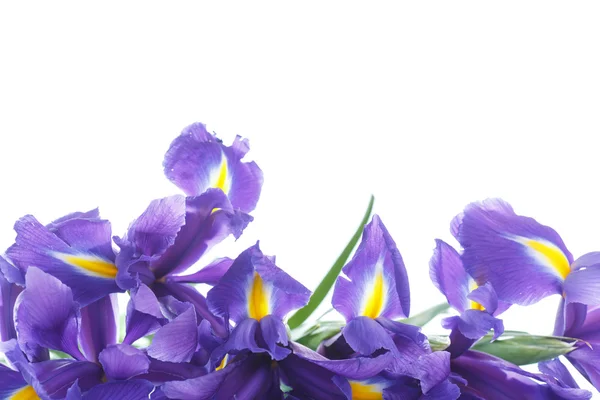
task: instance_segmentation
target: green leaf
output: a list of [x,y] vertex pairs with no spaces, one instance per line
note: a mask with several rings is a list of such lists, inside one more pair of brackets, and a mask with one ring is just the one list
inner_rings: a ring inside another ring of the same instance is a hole
[[294,329],[300,326],[303,322],[307,320],[322,302],[335,282],[347,260],[350,256],[357,243],[360,239],[365,225],[367,224],[373,208],[374,200],[374,196],[371,196],[368,207],[359,227],[352,238],[329,271],[314,291],[307,305],[296,312],[288,321],[289,329]]
[[295,341],[313,350],[316,350],[320,343],[324,340],[326,340],[338,334],[345,323],[340,321],[329,321],[327,322],[320,322],[310,328],[299,337]]
[[490,342],[492,335],[488,334],[475,344],[471,349],[494,355],[517,365],[525,365],[537,363],[542,361],[549,360],[568,353],[573,350],[578,340],[576,339],[560,337],[531,335],[524,332],[512,331],[506,331],[500,338],[493,342]]
[[404,319],[400,319],[399,322],[410,324],[416,326],[422,327],[432,320],[438,315],[446,311],[449,307],[449,303],[443,303],[432,307],[412,317]]

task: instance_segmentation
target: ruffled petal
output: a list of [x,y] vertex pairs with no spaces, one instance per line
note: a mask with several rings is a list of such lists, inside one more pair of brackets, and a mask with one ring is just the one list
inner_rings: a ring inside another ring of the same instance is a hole
[[54,276],[73,290],[75,300],[83,306],[88,304],[108,294],[121,291],[114,281],[118,271],[114,263],[115,259],[111,246],[111,230],[110,223],[104,220],[72,219],[61,223],[53,231],[43,226],[32,216],[28,215],[18,220],[14,226],[17,233],[16,243],[7,250],[7,255],[23,272],[33,265]]
[[551,228],[540,224],[532,218],[517,215],[508,204],[498,199],[490,199],[480,203],[470,204],[465,210],[458,234],[459,241],[464,249],[462,259],[466,270],[480,284],[490,281],[501,300],[522,305],[532,304],[551,294],[562,294],[563,281],[570,272],[573,259],[559,235]]
[[449,304],[458,311],[462,312],[470,308],[467,296],[470,290],[469,285],[469,276],[465,270],[459,254],[453,247],[441,240],[436,239],[436,247],[433,255],[430,261],[430,277],[435,286],[445,295]]
[[210,309],[218,316],[227,316],[236,323],[248,318],[259,320],[268,315],[273,315],[283,319],[288,312],[306,305],[310,296],[310,291],[274,264],[269,257],[264,256],[256,244],[240,254],[216,286],[208,292],[207,298]]
[[393,240],[378,216],[374,215],[371,222],[364,228],[362,241],[351,261],[343,267],[343,272],[350,280],[340,276],[337,280],[332,299],[332,304],[348,321],[358,316],[366,316],[372,318],[384,317],[388,318],[405,317],[409,315],[410,297],[407,273],[401,256]]
[[254,209],[258,200],[263,182],[263,174],[259,167],[253,162],[247,163],[240,161],[249,150],[248,141],[237,136],[231,147],[224,146],[221,141],[207,131],[205,125],[198,122],[185,128],[179,137],[174,140],[165,156],[164,169],[167,178],[184,191],[187,195],[192,196],[200,195],[210,188],[216,188],[222,190],[229,198],[234,207],[248,213]]
[[85,358],[78,348],[78,333],[80,316],[78,304],[74,301],[71,289],[54,277],[35,267],[30,267],[26,275],[26,288],[21,294],[17,305],[15,323],[21,347],[28,355],[31,344],[62,351],[71,355],[76,358],[81,359]]
[[108,379],[111,380],[126,380],[148,372],[150,364],[150,361],[144,352],[130,345],[122,344],[117,344],[109,346],[102,351],[99,356],[99,360]]

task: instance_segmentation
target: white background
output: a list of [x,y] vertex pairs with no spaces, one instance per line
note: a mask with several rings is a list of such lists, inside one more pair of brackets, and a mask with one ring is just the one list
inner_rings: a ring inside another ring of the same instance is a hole
[[[69,212],[100,207],[103,216],[113,221],[114,233],[120,235],[151,199],[179,192],[162,176],[162,157],[172,139],[190,122],[203,121],[229,144],[237,133],[251,139],[251,156],[265,172],[265,185],[253,222],[239,242],[222,246],[214,255],[234,255],[260,238],[263,250],[278,256],[278,264],[310,288],[314,288],[355,230],[372,192],[376,197],[376,210],[398,243],[409,272],[414,313],[444,300],[428,279],[428,263],[435,236],[450,240],[447,223],[469,202],[497,195],[511,202],[518,213],[533,216],[557,230],[575,256],[600,248],[600,200],[597,144],[600,98],[599,5],[592,2],[462,2],[384,2],[272,3],[201,5],[183,2],[95,3],[3,3],[0,7],[0,172],[2,180],[0,243],[4,249],[13,242],[13,221],[30,212],[46,223]],[[548,299],[533,307],[510,310],[504,317],[506,329],[551,333],[557,299]]]

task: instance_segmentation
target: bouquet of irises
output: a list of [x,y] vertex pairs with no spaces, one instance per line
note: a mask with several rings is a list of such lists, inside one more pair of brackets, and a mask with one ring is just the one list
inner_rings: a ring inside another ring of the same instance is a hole
[[[0,365],[0,398],[15,400],[48,399],[88,400],[113,399],[404,399],[589,399],[593,394],[578,387],[563,359],[600,390],[600,253],[588,253],[575,260],[556,231],[528,217],[517,215],[508,203],[496,198],[470,204],[451,221],[450,228],[461,250],[437,239],[429,265],[430,278],[448,301],[411,317],[409,283],[402,255],[379,215],[371,215],[372,198],[360,227],[313,294],[279,267],[274,256],[263,254],[258,243],[235,257],[205,260],[203,256],[230,235],[238,239],[250,222],[261,191],[263,174],[256,163],[242,161],[249,149],[248,141],[239,137],[228,147],[199,122],[187,127],[172,143],[164,159],[164,173],[184,194],[153,200],[122,236],[112,236],[110,222],[100,217],[98,210],[71,213],[45,225],[29,214],[15,222],[16,240],[0,260],[0,350],[6,361]],[[535,336],[520,332],[505,332],[500,315],[514,305],[529,305],[555,293],[562,296],[552,336]],[[315,311],[332,289],[331,304],[338,316],[316,319]],[[425,336],[420,328],[430,321],[440,321],[447,335]],[[117,297],[127,296],[125,312],[119,313]],[[538,363],[537,370],[524,370],[519,366]]]

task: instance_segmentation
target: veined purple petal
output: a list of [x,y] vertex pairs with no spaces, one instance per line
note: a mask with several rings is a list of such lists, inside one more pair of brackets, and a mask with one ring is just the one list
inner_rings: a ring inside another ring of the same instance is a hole
[[401,256],[393,240],[378,216],[374,215],[371,222],[364,228],[362,241],[351,261],[343,267],[343,272],[350,280],[340,276],[336,283],[332,300],[333,307],[341,313],[348,321],[358,316],[366,316],[372,318],[384,317],[388,318],[405,317],[409,315],[410,297],[407,273]]
[[[13,320],[14,318],[14,307],[17,297],[22,291],[21,287],[8,281],[2,272],[0,272],[0,342],[6,341],[17,338]],[[0,258],[0,263],[5,262],[4,260]]]
[[564,294],[568,303],[579,303],[589,305],[600,305],[600,264],[594,264],[594,265],[582,267],[570,273],[567,277],[564,283]]
[[426,394],[437,385],[448,379],[450,372],[450,353],[443,351],[439,351],[421,357],[415,367],[418,372],[416,377],[420,380],[422,390],[424,394]]
[[117,272],[111,247],[111,232],[110,223],[104,220],[72,219],[61,223],[52,231],[42,225],[32,216],[28,215],[17,221],[15,227],[17,234],[16,243],[8,249],[7,255],[23,272],[33,265],[54,276],[73,290],[75,300],[83,306],[88,304],[108,294],[121,291],[115,282]]
[[64,222],[69,221],[73,219],[89,219],[93,220],[96,219],[100,219],[100,213],[98,208],[89,211],[83,212],[75,212],[68,214],[53,221],[49,224],[45,226],[52,231],[54,231]]
[[467,297],[475,305],[470,308],[473,308],[484,311],[495,317],[510,307],[510,304],[499,302],[495,291],[489,282],[485,283],[485,284],[474,289]]
[[289,342],[294,355],[311,362],[348,379],[362,380],[371,378],[390,366],[393,359],[393,353],[388,351],[378,353],[374,356],[364,357],[360,356],[342,360],[330,360],[304,346],[294,342]]
[[123,400],[146,400],[150,398],[150,394],[154,389],[154,385],[150,382],[145,380],[135,379],[135,380],[112,382],[105,383],[94,387],[85,393],[82,398],[84,400],[112,400],[116,399]]
[[430,261],[430,277],[435,286],[445,295],[450,305],[460,313],[470,308],[467,296],[470,290],[469,285],[469,276],[465,270],[459,254],[454,248],[440,239],[436,239],[436,247],[433,255]]
[[[588,306],[580,303],[567,303],[562,296],[560,301],[554,327],[553,335],[579,338],[579,331],[587,320]],[[593,330],[597,330],[594,326]]]
[[35,379],[33,383],[36,391],[42,398],[57,399],[64,399],[68,390],[76,381],[83,392],[101,383],[103,373],[99,365],[86,361],[77,361],[65,359],[59,360],[50,360],[31,364]]
[[115,344],[107,347],[100,353],[99,360],[108,379],[111,380],[125,380],[149,372],[150,361],[144,352],[130,345],[124,344]]
[[174,243],[160,259],[152,262],[151,268],[158,279],[164,276],[183,272],[199,260],[207,251],[230,235],[238,238],[247,225],[253,219],[249,215],[234,210],[226,196],[219,189],[211,189],[198,196],[186,198],[186,204],[185,225],[183,225],[176,238]]
[[395,346],[393,340],[383,327],[376,321],[368,317],[358,317],[351,320],[342,330],[342,334],[350,347],[362,355],[369,356],[377,351],[382,349],[390,351],[394,350]]
[[126,335],[123,341],[126,344],[131,344],[140,338],[155,332],[162,326],[167,323],[167,319],[162,314],[158,300],[152,290],[145,285],[141,284],[130,292],[130,299],[127,306],[126,325]]
[[480,284],[490,281],[501,300],[522,305],[532,304],[551,294],[562,294],[563,281],[570,272],[573,259],[559,235],[551,228],[540,224],[532,218],[516,215],[508,204],[498,199],[489,199],[481,203],[470,204],[465,210],[458,236],[459,241],[464,249],[462,259],[466,270]]
[[448,317],[443,320],[442,326],[447,329],[459,329],[463,335],[471,339],[478,339],[484,336],[492,329],[494,329],[494,335],[493,340],[497,339],[503,332],[503,325],[502,321],[483,311],[477,310],[467,310],[459,316]]
[[195,273],[189,275],[173,276],[168,276],[166,279],[167,282],[202,283],[212,285],[216,285],[235,260],[228,258],[219,258]]
[[78,304],[74,301],[71,289],[54,277],[35,267],[30,267],[26,275],[26,288],[19,297],[16,312],[15,325],[21,347],[27,352],[28,343],[65,352],[78,359],[85,359],[78,347],[78,332],[80,316]]
[[25,286],[25,277],[23,272],[16,267],[11,264],[2,257],[0,257],[0,273],[6,281],[16,284],[20,286]]
[[281,319],[273,315],[268,315],[259,321],[259,323],[261,336],[265,343],[265,345],[273,359],[278,361],[283,359],[288,356],[291,352],[288,348],[284,347],[288,345],[288,339],[286,327]]
[[197,122],[184,129],[180,136],[174,140],[165,156],[164,169],[167,178],[184,191],[187,195],[192,196],[200,195],[210,188],[216,188],[222,190],[229,198],[234,207],[248,213],[254,209],[259,197],[263,180],[263,174],[259,167],[253,162],[247,163],[240,161],[249,150],[248,141],[237,136],[231,147],[224,146],[221,141],[207,131],[205,125]]
[[594,349],[590,348],[586,345],[582,345],[577,349],[567,354],[566,358],[570,361],[573,366],[598,390],[600,390],[600,352],[594,345]]
[[21,373],[13,370],[1,364],[0,365],[0,399],[15,399],[23,398],[30,398],[24,395],[31,395],[35,394],[35,390],[25,381]]
[[259,320],[268,315],[273,315],[283,319],[287,313],[306,304],[310,296],[310,291],[279,268],[259,250],[258,243],[240,254],[218,283],[208,293],[207,298],[210,309],[219,316],[227,316],[236,323],[248,318]]
[[586,340],[585,341],[596,343],[600,343],[600,306],[589,308],[584,306],[580,306],[576,303],[571,303],[566,308],[566,317],[567,321],[575,321],[570,324],[568,324],[565,332],[560,335]]
[[195,365],[191,363],[177,363],[165,362],[150,358],[150,365],[147,373],[138,376],[136,379],[143,379],[148,380],[157,384],[164,382],[189,379],[204,375],[206,374],[206,367]]
[[198,335],[196,315],[193,305],[189,305],[189,308],[178,316],[173,320],[159,329],[156,333],[151,344],[148,348],[148,355],[161,361],[174,362],[189,362],[191,359],[198,345]]
[[81,309],[81,322],[79,338],[82,349],[87,359],[94,362],[98,360],[98,356],[102,350],[108,346],[117,342],[117,331],[118,303],[115,295],[108,295],[86,306]]
[[540,362],[538,365],[540,372],[555,378],[559,381],[559,383],[567,387],[575,388],[579,388],[573,377],[568,370],[557,357],[556,359]]

